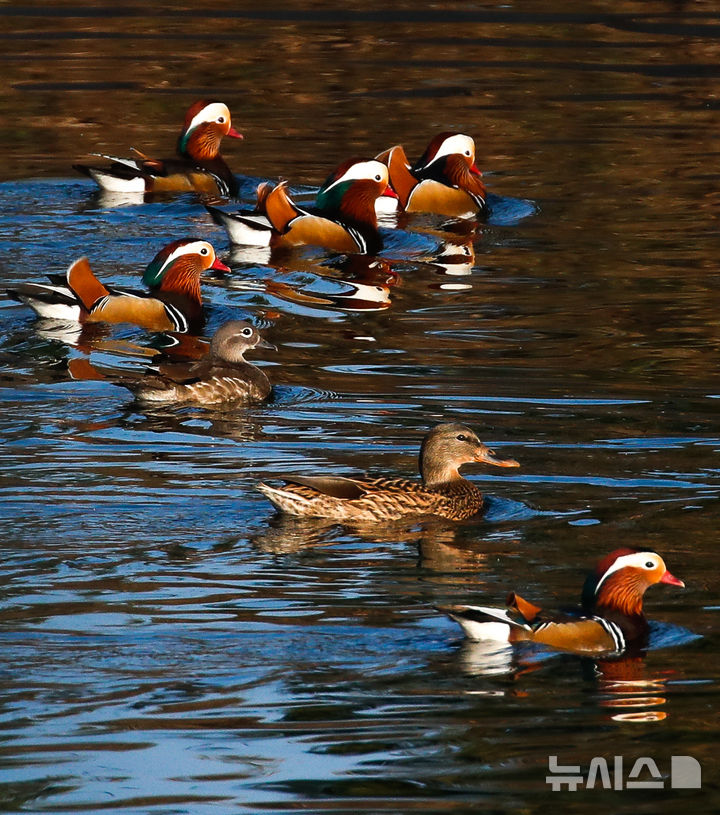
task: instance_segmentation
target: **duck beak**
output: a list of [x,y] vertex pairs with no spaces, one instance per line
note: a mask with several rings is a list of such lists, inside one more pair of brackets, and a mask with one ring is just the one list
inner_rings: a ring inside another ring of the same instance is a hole
[[231,138],[240,139],[242,140],[245,137],[241,133],[237,131],[232,127],[231,127],[226,135]]
[[686,587],[683,581],[677,578],[668,571],[666,570],[661,578],[659,582],[680,587]]
[[398,195],[394,189],[388,185],[383,193],[381,197],[389,197],[395,199],[399,199]]
[[474,461],[490,464],[501,467],[518,467],[520,466],[519,462],[511,458],[505,459],[498,458],[495,454],[494,451],[487,448],[480,448],[474,457]]
[[481,172],[475,163],[473,161],[473,163],[470,167],[470,172],[478,176],[482,176]]
[[269,350],[273,350],[278,351],[276,346],[261,338],[258,342],[255,347],[258,348],[264,348]]
[[231,272],[230,267],[225,264],[216,257],[213,263],[209,268],[219,271],[227,272]]

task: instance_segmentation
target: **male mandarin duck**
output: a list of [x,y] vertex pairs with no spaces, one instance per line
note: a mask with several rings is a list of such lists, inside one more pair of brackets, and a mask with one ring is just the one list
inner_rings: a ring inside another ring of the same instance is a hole
[[197,332],[204,323],[200,286],[200,275],[208,269],[230,272],[229,267],[217,259],[212,245],[204,240],[184,239],[169,244],[158,253],[145,270],[143,280],[150,292],[108,288],[95,277],[86,258],[80,258],[71,264],[65,275],[49,275],[52,284],[21,283],[5,291],[9,296],[30,306],[43,318],[84,323],[132,323],[154,331]]
[[263,371],[245,360],[244,356],[247,351],[257,347],[275,349],[273,345],[265,341],[251,324],[245,321],[235,320],[223,324],[212,337],[208,353],[200,359],[191,362],[165,359],[152,363],[145,374],[134,378],[127,375],[113,379],[114,383],[130,389],[139,401],[151,403],[193,403],[201,405],[216,405],[224,403],[262,401],[268,397],[271,391],[271,384]]
[[649,586],[660,583],[683,587],[684,583],[668,571],[662,558],[654,552],[620,547],[598,562],[595,570],[586,580],[582,595],[582,608],[575,614],[544,615],[540,608],[526,601],[514,592],[508,595],[505,608],[459,605],[440,609],[460,624],[469,639],[509,643],[529,641],[546,645],[559,650],[591,655],[619,653],[631,646],[641,645],[647,636],[648,626],[643,610],[643,595]]
[[433,138],[422,156],[412,167],[401,145],[394,146],[376,157],[389,167],[390,184],[398,196],[400,207],[408,212],[426,212],[456,217],[483,214],[486,210],[486,190],[475,162],[475,146],[472,137],[460,133],[444,132]]
[[315,208],[304,208],[297,204],[288,194],[286,181],[274,187],[266,183],[258,187],[257,205],[254,211],[229,213],[212,206],[206,207],[215,222],[224,227],[233,243],[248,245],[279,247],[311,245],[342,253],[377,254],[383,247],[382,239],[378,231],[375,202],[388,188],[388,168],[379,161],[350,159],[339,166],[328,178],[317,193]]
[[139,155],[139,159],[119,158],[100,154],[102,158],[110,159],[112,164],[103,167],[75,164],[74,168],[93,179],[104,191],[117,193],[146,192],[174,192],[195,191],[214,195],[235,196],[239,190],[238,182],[219,152],[223,137],[242,139],[242,135],[232,127],[230,112],[224,102],[199,100],[188,109],[177,145],[177,157],[168,159],[154,159]]
[[273,487],[261,482],[257,487],[278,508],[293,515],[328,518],[350,521],[388,521],[411,515],[434,515],[453,520],[463,520],[480,512],[483,506],[483,495],[479,488],[459,475],[458,468],[467,462],[482,462],[504,467],[518,467],[518,461],[498,458],[495,453],[482,443],[471,429],[459,423],[444,423],[437,426],[427,434],[422,443],[419,458],[421,482],[394,478],[359,479],[328,476],[310,477],[292,476],[284,479],[287,483],[282,487]]

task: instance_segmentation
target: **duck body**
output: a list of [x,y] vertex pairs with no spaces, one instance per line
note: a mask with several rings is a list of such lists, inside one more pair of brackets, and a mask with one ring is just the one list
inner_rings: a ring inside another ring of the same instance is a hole
[[412,167],[402,146],[397,145],[381,153],[377,158],[388,166],[390,184],[397,194],[400,207],[408,212],[426,212],[455,217],[477,216],[486,212],[486,192],[480,172],[475,164],[475,146],[472,138],[460,133],[444,132],[434,138],[416,164]]
[[262,483],[257,488],[282,511],[295,515],[353,521],[388,521],[411,515],[434,515],[452,520],[463,520],[479,513],[484,505],[482,492],[459,474],[458,467],[470,461],[483,462],[505,467],[519,466],[513,459],[500,459],[480,441],[472,430],[457,422],[437,425],[425,438],[420,453],[420,470],[423,481],[391,478],[360,479],[335,477],[288,477],[281,488]]
[[188,109],[177,147],[177,156],[166,159],[149,158],[141,155],[137,158],[122,158],[100,155],[111,162],[105,166],[74,164],[73,168],[90,177],[105,191],[115,193],[150,193],[195,191],[214,195],[235,196],[239,190],[238,181],[219,152],[223,137],[243,138],[232,126],[229,109],[223,102],[199,100]]
[[213,206],[206,207],[216,224],[224,226],[232,243],[244,245],[280,247],[292,247],[311,245],[342,253],[375,254],[381,250],[383,245],[377,226],[375,202],[388,188],[388,170],[381,162],[352,159],[337,167],[319,190],[314,207],[302,207],[291,198],[284,181],[274,187],[266,183],[259,186],[255,210],[230,213]]
[[668,571],[662,558],[654,552],[622,548],[615,551],[599,562],[595,572],[587,579],[583,593],[583,605],[571,613],[547,614],[512,591],[508,596],[505,608],[457,605],[439,609],[460,624],[469,639],[508,643],[535,642],[562,651],[594,656],[619,654],[631,647],[641,647],[647,638],[648,626],[643,610],[643,595],[648,587],[657,583],[679,586],[685,585]]
[[208,268],[229,272],[228,267],[216,258],[213,247],[206,241],[184,239],[169,244],[160,251],[146,269],[143,278],[150,291],[127,290],[105,286],[93,273],[87,258],[80,258],[71,264],[65,275],[49,275],[50,284],[30,283],[19,284],[6,290],[7,295],[33,308],[39,316],[48,319],[85,323],[130,323],[155,331],[194,332],[200,329],[204,321],[200,289],[200,274]]
[[164,360],[153,365],[143,376],[115,378],[115,383],[132,391],[138,401],[158,404],[191,403],[201,405],[217,405],[225,403],[244,403],[264,401],[271,393],[271,384],[263,371],[245,360],[244,355],[249,349],[257,347],[274,348],[263,340],[253,326],[244,321],[230,321],[219,328],[213,336],[208,354],[199,360],[191,362],[170,361]]
[[258,485],[258,489],[280,508],[290,514],[331,519],[361,521],[391,521],[410,515],[434,515],[454,520],[463,520],[481,512],[483,505],[483,494],[475,485],[463,479],[463,483],[442,485],[434,489],[427,489],[421,483],[406,479],[391,479],[385,478],[363,479],[320,477],[294,477],[288,479],[285,489],[277,489],[265,484]]

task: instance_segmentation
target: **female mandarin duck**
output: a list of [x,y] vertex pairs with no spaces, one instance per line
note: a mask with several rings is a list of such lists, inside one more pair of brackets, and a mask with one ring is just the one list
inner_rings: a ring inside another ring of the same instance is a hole
[[177,157],[170,159],[153,159],[140,155],[139,159],[129,159],[100,155],[112,161],[109,166],[101,167],[76,164],[74,168],[93,179],[104,191],[119,193],[196,191],[215,195],[236,196],[240,188],[237,180],[220,154],[221,141],[225,136],[242,140],[243,136],[232,127],[229,108],[221,102],[201,100],[196,102],[188,109],[177,146]]
[[65,275],[49,275],[52,285],[31,283],[19,284],[7,290],[9,296],[30,306],[43,318],[79,322],[132,323],[154,331],[197,332],[204,323],[200,286],[200,275],[208,269],[230,272],[230,268],[217,259],[212,245],[203,240],[185,239],[170,243],[156,255],[144,272],[143,280],[150,292],[108,288],[94,276],[86,257],[71,263]]
[[112,381],[131,390],[139,401],[153,403],[193,403],[201,405],[217,405],[222,403],[264,401],[271,393],[271,385],[266,375],[258,368],[245,360],[244,356],[247,351],[257,347],[275,349],[272,345],[263,340],[255,328],[248,322],[236,320],[223,324],[213,335],[207,355],[193,362],[163,360],[150,366],[145,374],[135,378],[121,377]]
[[540,608],[526,601],[514,592],[507,597],[507,609],[477,606],[455,606],[440,609],[458,622],[470,639],[508,643],[530,641],[573,653],[592,655],[618,653],[633,645],[640,646],[647,636],[648,626],[643,610],[643,594],[652,584],[661,583],[683,587],[684,583],[668,571],[662,558],[654,552],[620,547],[601,560],[586,581],[582,596],[582,608],[577,614],[543,615]]
[[433,138],[423,155],[412,168],[403,149],[399,144],[380,154],[377,159],[388,165],[390,184],[398,196],[400,207],[408,212],[426,212],[456,217],[483,214],[486,210],[486,190],[475,162],[475,146],[472,137],[460,133],[444,132]]
[[284,487],[278,488],[260,482],[257,488],[281,510],[296,515],[352,521],[388,521],[411,515],[434,515],[453,520],[466,519],[480,512],[483,505],[483,495],[479,488],[462,477],[457,470],[467,462],[482,462],[504,467],[518,467],[517,460],[497,458],[494,452],[482,443],[471,429],[459,423],[444,423],[436,426],[423,440],[419,458],[421,482],[388,478],[360,479],[336,477],[289,477]]
[[211,206],[206,207],[216,223],[224,227],[233,243],[248,245],[280,247],[312,245],[342,253],[375,254],[382,249],[383,243],[377,227],[375,200],[388,189],[388,168],[379,161],[350,159],[339,166],[328,178],[317,193],[315,208],[303,208],[293,201],[287,191],[285,181],[272,188],[268,183],[259,186],[256,210],[252,212],[228,213]]

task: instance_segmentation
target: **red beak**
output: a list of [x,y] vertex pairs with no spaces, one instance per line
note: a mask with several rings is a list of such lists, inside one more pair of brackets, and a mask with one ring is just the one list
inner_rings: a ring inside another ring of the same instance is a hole
[[470,172],[475,174],[479,176],[483,176],[481,172],[475,163],[473,163],[470,167]]
[[661,578],[659,582],[680,587],[686,587],[683,581],[677,578],[668,571],[666,570]]
[[231,127],[226,135],[231,138],[239,139],[243,139],[244,138],[242,134],[237,131],[232,127]]
[[381,197],[388,197],[399,200],[399,197],[395,190],[389,186],[387,186]]
[[226,272],[230,272],[232,270],[216,257],[213,263],[209,268],[214,270]]

